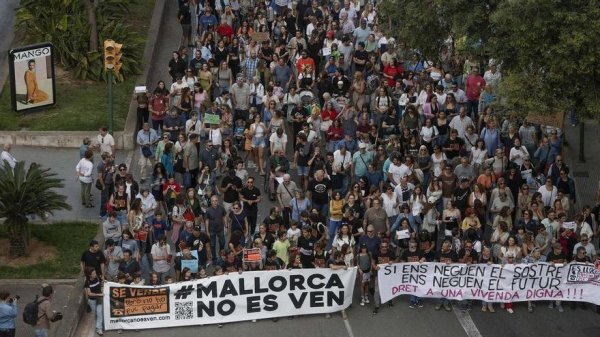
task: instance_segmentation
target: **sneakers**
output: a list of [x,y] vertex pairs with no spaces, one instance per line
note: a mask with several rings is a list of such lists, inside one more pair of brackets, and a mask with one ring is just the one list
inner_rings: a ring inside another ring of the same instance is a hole
[[514,314],[514,312],[512,308],[508,308],[506,309],[508,313],[513,314]]
[[482,313],[483,312],[487,312],[487,305],[483,304],[481,308]]
[[103,336],[103,331],[99,329],[97,331],[96,329],[96,334],[100,336]]
[[409,308],[414,309],[416,307],[416,303],[411,303],[413,302],[409,303]]
[[450,304],[446,303],[443,306],[445,311],[449,312],[452,311],[452,306],[451,308]]
[[374,308],[372,312],[372,315],[377,315],[378,313],[378,308]]
[[553,309],[554,307],[554,302],[550,302],[548,306],[549,309]]
[[565,311],[564,310],[561,304],[557,304],[559,305],[556,305],[557,310],[561,313]]
[[532,313],[533,311],[533,307],[530,305],[528,305],[528,309],[527,309],[529,313]]
[[434,308],[437,312],[438,311],[442,308],[442,304],[440,303],[441,304],[436,304]]
[[418,301],[417,304],[419,308],[423,308],[424,306],[424,305],[422,301]]
[[367,295],[365,296],[364,297],[364,302],[367,304],[371,303],[370,302],[368,295]]
[[360,306],[364,306],[365,304],[365,297],[364,296],[362,297],[361,298]]
[[488,309],[490,313],[495,313],[495,311],[494,307],[492,303],[489,303],[488,305]]

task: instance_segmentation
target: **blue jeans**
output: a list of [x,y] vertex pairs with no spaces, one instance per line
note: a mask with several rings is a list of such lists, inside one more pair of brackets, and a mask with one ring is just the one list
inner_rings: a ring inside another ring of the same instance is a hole
[[48,329],[35,329],[35,337],[48,337]]
[[216,232],[211,230],[210,233],[210,240],[213,263],[216,263],[217,259],[217,254],[218,250],[216,248],[217,240],[218,238],[219,244],[219,250],[225,249],[225,239],[224,230],[221,230]]
[[[102,298],[98,298],[100,299],[88,299],[88,304],[92,310],[92,315],[95,315],[95,328],[98,332],[103,330],[103,315],[102,302]],[[37,334],[37,329],[36,332]]]
[[413,295],[410,295],[410,303],[412,304],[416,304],[414,305],[418,304],[421,300],[421,298]]
[[312,208],[317,210],[320,214],[322,216],[327,217],[328,215],[328,203],[325,203],[321,204],[313,201],[312,204]]
[[331,220],[330,218],[329,223],[329,238],[328,243],[326,249],[327,252],[331,249],[333,241],[341,224],[341,220]]

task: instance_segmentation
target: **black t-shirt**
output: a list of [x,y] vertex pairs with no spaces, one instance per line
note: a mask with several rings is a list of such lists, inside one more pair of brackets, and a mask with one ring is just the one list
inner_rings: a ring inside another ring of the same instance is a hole
[[298,238],[298,246],[300,253],[302,264],[304,268],[312,268],[312,262],[315,256],[313,255],[316,239],[312,236],[307,239],[303,235]]
[[178,16],[180,19],[180,24],[187,24],[187,25],[191,24],[191,15],[189,6],[182,6],[179,11]]
[[[97,277],[91,280],[87,278],[86,279],[84,284],[84,288],[89,288],[91,292],[97,294],[102,293],[102,284],[99,278]],[[98,299],[95,297],[91,298],[89,299]]]
[[236,272],[240,270],[241,270],[241,261],[238,259],[234,259],[233,261],[229,261],[227,260],[223,261],[223,263],[222,267],[223,271],[228,273],[231,272]]
[[408,249],[405,249],[402,254],[401,257],[401,261],[406,262],[419,262],[423,257],[424,256],[422,251],[418,249],[414,252],[412,252]]
[[478,255],[476,251],[472,249],[469,255],[464,248],[460,250],[459,255],[459,259],[461,263],[476,263],[478,260]]
[[437,252],[435,260],[439,262],[447,263],[450,262],[458,262],[458,256],[454,250],[450,250],[449,252],[443,252],[441,251]]
[[567,257],[566,256],[562,251],[558,254],[555,254],[553,250],[547,255],[546,261],[549,262],[559,263],[563,263],[567,261]]
[[209,236],[205,232],[200,232],[198,236],[191,235],[186,241],[186,246],[192,251],[197,251],[201,243],[204,248],[198,252],[198,257],[200,264],[204,265],[207,261],[208,257],[206,248],[209,244],[210,240]]
[[312,203],[324,204],[328,203],[329,198],[328,195],[328,191],[332,189],[332,184],[330,180],[325,178],[320,182],[315,179],[313,179],[309,182],[308,191],[310,191],[312,195]]
[[104,254],[100,250],[95,253],[93,253],[88,250],[87,250],[82,254],[80,262],[83,262],[85,267],[91,267],[95,269],[98,276],[100,277],[102,274],[101,264],[105,264],[106,260]]
[[[239,195],[238,190],[242,188],[243,184],[240,178],[236,176],[232,177],[228,175],[223,178],[221,185],[221,188],[224,189],[223,197],[223,201],[228,203],[232,203],[235,201],[239,201]],[[233,185],[229,188],[225,189],[225,188],[229,183]]]
[[269,232],[274,234],[279,231],[280,226],[284,225],[283,224],[283,220],[280,216],[276,216],[273,220],[271,216],[267,216],[263,221],[263,222],[267,227],[267,229]]
[[[240,193],[243,197],[244,199],[253,201],[258,199],[258,198],[261,194],[260,190],[256,187],[248,188],[250,187],[244,187],[241,191]],[[257,211],[257,205],[258,204],[254,203],[251,205],[247,204],[249,203],[244,202],[244,209],[248,210],[249,211]]]
[[[367,51],[363,49],[364,50],[356,50],[354,53],[354,58],[359,59],[357,60],[365,61],[368,59],[368,55]],[[355,67],[356,71],[360,71],[364,70],[365,66],[365,64],[359,64],[355,63]]]
[[388,251],[384,252],[380,250],[375,253],[372,257],[376,264],[386,264],[392,262],[394,262],[396,258],[394,253],[388,247]]
[[138,262],[132,258],[129,262],[122,260],[119,266],[119,271],[123,272],[125,274],[129,274],[131,278],[133,278],[135,273],[139,272],[140,271],[140,267]]
[[450,138],[446,139],[445,143],[444,144],[444,148],[449,148],[451,149],[446,151],[446,154],[449,159],[452,159],[459,156],[460,152],[460,150],[464,144],[464,142],[461,138],[457,137],[454,140]]
[[267,232],[263,238],[260,233],[256,233],[254,237],[254,240],[260,238],[265,246],[266,246],[268,250],[271,250],[274,242],[275,240],[274,236],[271,233]]
[[308,166],[308,161],[310,160],[312,152],[313,152],[313,147],[311,143],[305,143],[303,144],[299,142],[296,145],[295,150],[298,154],[297,161],[297,166],[301,166],[305,167]]
[[272,259],[267,258],[264,264],[263,270],[276,270],[283,269],[285,266],[284,262],[283,262],[280,258],[276,257]]

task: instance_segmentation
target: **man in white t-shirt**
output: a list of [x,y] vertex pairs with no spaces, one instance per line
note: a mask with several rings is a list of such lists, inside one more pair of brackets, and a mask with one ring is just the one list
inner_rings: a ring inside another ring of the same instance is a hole
[[12,147],[11,144],[6,143],[8,144],[5,144],[2,152],[0,155],[0,164],[4,165],[4,162],[7,162],[12,169],[14,169],[16,165],[17,161],[15,157],[10,153]]
[[283,128],[278,128],[276,132],[271,134],[270,139],[269,137],[270,147],[270,151],[271,153],[275,153],[275,151],[280,151],[284,153],[286,152],[287,142],[287,135],[283,132]]
[[473,126],[474,128],[474,123],[470,117],[466,115],[466,109],[464,106],[459,109],[459,115],[454,117],[449,124],[450,128],[454,129],[458,132],[458,137],[465,139],[464,138],[465,133],[468,126]]
[[402,176],[403,169],[401,169],[401,164],[400,159],[396,156],[392,158],[392,162],[389,167],[388,170],[388,180],[390,184],[394,187],[400,183]]
[[93,153],[90,149],[85,152],[85,157],[80,160],[76,167],[76,174],[81,184],[81,198],[82,204],[91,209],[93,206],[90,199],[91,192],[91,188],[93,180],[92,173],[93,173],[94,165],[92,161]]
[[349,180],[352,170],[352,157],[350,151],[347,150],[345,145],[341,145],[340,148],[333,153],[332,176],[333,174],[332,180],[333,190],[341,190],[341,195],[345,195],[349,184]]
[[99,129],[99,134],[97,137],[97,141],[96,146],[99,147],[101,155],[103,153],[114,154],[115,152],[115,142],[113,136],[108,133],[108,129],[105,127],[103,127]]

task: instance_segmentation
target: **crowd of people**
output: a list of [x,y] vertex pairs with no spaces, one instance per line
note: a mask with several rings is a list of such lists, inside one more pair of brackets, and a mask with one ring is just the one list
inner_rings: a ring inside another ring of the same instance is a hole
[[[373,315],[379,310],[376,274],[379,264],[395,262],[437,261],[451,263],[589,263],[596,260],[600,228],[597,223],[600,207],[583,205],[577,199],[573,175],[562,156],[563,130],[557,126],[532,124],[494,111],[501,75],[501,64],[485,56],[462,56],[449,45],[443,47],[437,60],[431,61],[380,30],[376,5],[362,1],[209,1],[179,0],[178,20],[182,29],[182,44],[166,65],[171,78],[158,82],[155,91],[137,95],[141,128],[136,138],[139,146],[139,183],[125,164],[115,165],[113,137],[102,128],[97,140],[84,142],[78,173],[82,186],[82,204],[92,207],[91,199],[93,143],[102,151],[102,161],[96,166],[105,248],[93,241],[81,262],[90,287],[99,279],[138,284],[156,285],[248,270],[273,270],[287,268],[334,268],[359,267],[360,305],[373,304]],[[244,248],[260,248],[262,261],[246,262],[242,259]],[[269,199],[274,205],[263,219],[258,218],[259,206]],[[452,310],[449,300],[439,300],[434,309]],[[198,260],[198,269],[181,268],[184,260]],[[410,297],[410,308],[424,306],[420,298]],[[483,302],[480,310],[494,312],[498,306]],[[459,302],[460,309],[470,310],[471,302]],[[99,289],[87,291],[93,302]],[[561,302],[548,304],[563,312]],[[499,305],[513,314],[512,304]],[[527,311],[534,311],[535,302],[528,302]]]

